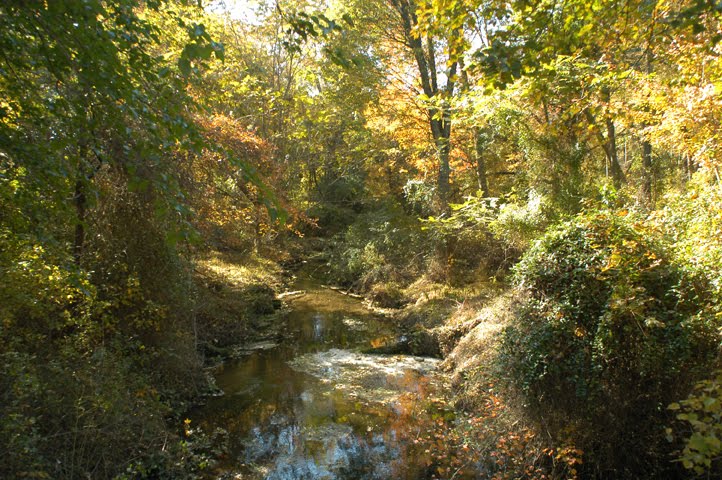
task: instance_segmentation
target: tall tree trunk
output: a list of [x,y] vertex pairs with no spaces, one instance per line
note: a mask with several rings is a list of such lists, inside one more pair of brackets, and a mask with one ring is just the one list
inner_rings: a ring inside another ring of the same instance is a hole
[[615,126],[613,121],[609,115],[605,120],[607,133],[605,152],[610,165],[610,170],[614,186],[618,189],[626,182],[626,178],[619,162],[616,139]]
[[446,73],[447,84],[443,87],[439,85],[434,40],[429,36],[423,37],[415,32],[418,23],[415,0],[390,0],[391,4],[399,15],[406,45],[410,50],[416,62],[423,92],[430,100],[437,102],[428,108],[429,122],[438,160],[438,175],[437,179],[438,207],[440,213],[447,213],[450,190],[450,167],[449,158],[450,154],[451,122],[449,106],[444,102],[444,96],[449,96],[454,93],[458,62],[454,61]]
[[[485,153],[486,142],[483,141],[482,136],[483,131],[478,125],[473,125],[472,132],[474,147],[473,152],[476,168],[478,188],[482,197],[489,196],[488,178],[486,168]],[[463,62],[463,58],[460,57],[459,64],[462,91],[469,91],[469,82],[468,75]]]
[[253,244],[254,250],[257,254],[261,254],[261,249],[263,237],[262,230],[262,225],[264,216],[263,211],[263,206],[259,204],[257,197],[255,200],[256,204],[254,207],[254,235]]
[[[606,137],[591,111],[587,109],[584,113],[588,121],[592,127],[605,154],[606,160],[609,166],[613,182],[616,188],[620,188],[626,181],[626,177],[622,168],[619,162],[617,150],[615,125],[606,107],[604,125],[606,132]],[[602,99],[608,106],[610,99],[610,93],[608,89],[602,90]]]
[[73,202],[76,214],[76,219],[72,252],[75,264],[80,265],[85,245],[86,232],[87,202],[86,190],[88,181],[95,173],[89,174],[87,163],[89,150],[86,141],[82,140],[78,149],[78,167],[76,180],[74,189]]
[[642,180],[642,199],[645,203],[647,207],[652,208],[653,206],[653,182],[652,147],[649,141],[646,140],[642,142],[642,161],[644,178]]
[[611,176],[615,187],[619,189],[626,180],[623,170],[619,162],[617,147],[615,125],[610,113],[609,112],[609,107],[611,100],[611,91],[607,88],[602,89],[602,99],[606,105],[605,120],[606,132],[605,151],[610,167]]
[[437,182],[439,201],[439,208],[442,214],[448,212],[448,205],[450,190],[450,175],[451,171],[449,158],[450,158],[450,137],[449,133],[450,127],[450,123],[447,128],[442,128],[442,135],[436,139],[436,143],[439,166]]
[[484,158],[485,152],[485,142],[483,142],[481,136],[482,132],[478,127],[474,127],[473,131],[476,162],[477,176],[478,186],[482,197],[486,197],[490,195],[486,167],[486,163]]
[[[415,0],[388,0],[398,14],[403,32],[404,43],[413,55],[419,72],[419,78],[424,95],[429,99],[430,104],[427,110],[432,137],[435,143],[438,166],[437,189],[437,210],[440,215],[449,214],[450,181],[451,121],[451,112],[446,99],[455,92],[458,61],[451,62],[445,72],[446,85],[442,87],[438,81],[440,76],[437,70],[436,54],[434,40],[428,32],[423,37],[416,32],[418,24]],[[449,254],[449,239],[446,238],[437,245],[436,256],[440,267],[440,272],[444,278],[448,278]],[[442,62],[443,67],[447,67],[447,62]]]
[[[642,142],[642,156],[643,176],[641,190],[641,194],[642,200],[648,208],[653,208],[654,201],[653,196],[653,174],[652,151],[652,146],[648,139],[644,139]],[[653,63],[652,65],[653,56],[651,48],[648,48],[646,53],[647,69],[647,74],[651,74],[653,71]],[[648,126],[645,122],[643,128]]]

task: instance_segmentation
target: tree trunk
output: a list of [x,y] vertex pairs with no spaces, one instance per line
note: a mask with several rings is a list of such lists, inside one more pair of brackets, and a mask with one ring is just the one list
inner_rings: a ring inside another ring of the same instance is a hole
[[[474,145],[474,160],[476,165],[477,181],[479,190],[482,197],[489,196],[488,176],[487,176],[485,159],[484,158],[486,143],[482,139],[482,129],[475,125],[472,129],[472,133]],[[469,82],[467,73],[463,62],[463,58],[460,58],[459,63],[461,83],[462,88],[465,92],[469,90]]]
[[448,205],[450,190],[450,174],[451,172],[449,160],[450,152],[450,143],[448,133],[436,140],[438,158],[439,164],[437,184],[438,184],[439,207],[440,213],[446,213],[448,210]]
[[442,88],[438,83],[438,77],[435,48],[433,40],[430,36],[425,37],[425,44],[421,36],[415,33],[418,22],[416,14],[416,3],[412,0],[390,0],[391,4],[398,13],[401,21],[406,46],[411,50],[418,68],[421,86],[424,93],[430,100],[442,101],[428,108],[429,122],[436,149],[438,159],[437,196],[439,214],[448,213],[448,204],[450,192],[450,175],[451,171],[449,160],[450,153],[451,123],[449,106],[443,101],[444,96],[453,94],[458,66],[458,62],[453,62],[446,73],[446,85]]
[[[450,165],[451,112],[446,99],[454,93],[458,61],[451,62],[447,71],[445,71],[446,85],[442,87],[438,82],[440,76],[437,67],[434,39],[428,33],[423,38],[416,30],[418,23],[415,0],[388,0],[399,15],[404,36],[404,43],[410,50],[417,64],[421,86],[424,94],[432,102],[427,110],[432,137],[435,144],[438,163],[437,192],[437,210],[439,215],[449,215],[450,181],[451,170]],[[436,253],[444,279],[448,276],[449,256],[449,246],[447,238],[437,244]],[[447,61],[440,64],[446,67]]]
[[[641,194],[642,200],[648,208],[653,208],[654,201],[653,196],[653,174],[652,151],[651,143],[646,138],[642,142],[642,156],[643,176],[641,190]],[[651,74],[653,70],[652,61],[652,53],[651,49],[648,49],[646,54],[647,64],[647,74]],[[643,129],[649,125],[644,124]]]
[[[620,165],[617,152],[615,126],[613,121],[608,113],[605,113],[606,138],[602,132],[596,121],[594,115],[588,109],[584,111],[587,120],[593,128],[600,144],[605,153],[606,160],[610,167],[611,176],[615,187],[619,189],[626,180],[625,175]],[[609,90],[603,90],[603,100],[609,102]]]
[[606,146],[605,151],[610,165],[610,169],[614,186],[618,189],[626,182],[626,178],[619,162],[617,150],[615,127],[614,123],[608,115],[605,121],[607,131]]
[[262,206],[258,204],[254,206],[254,233],[253,246],[255,253],[260,255],[261,251],[262,241],[263,237],[262,232],[262,221],[263,217]]
[[653,208],[653,194],[652,147],[649,141],[642,141],[642,155],[643,173],[644,177],[642,181],[642,199],[648,208]]
[[609,107],[611,100],[611,92],[607,87],[602,90],[602,101],[606,104],[605,121],[606,130],[605,151],[610,167],[610,171],[615,188],[619,189],[626,180],[624,173],[620,165],[617,150],[615,127],[613,120],[609,111]]
[[481,131],[477,126],[473,130],[476,161],[477,176],[478,186],[482,197],[486,197],[490,195],[484,155],[485,154],[484,147],[484,143],[481,138]]
[[86,192],[87,182],[94,176],[94,172],[89,174],[86,162],[88,157],[88,147],[86,141],[81,141],[78,150],[78,167],[76,180],[74,189],[73,202],[76,213],[76,219],[74,237],[72,252],[75,264],[80,266],[85,245],[86,229],[85,231],[87,212],[87,199]]

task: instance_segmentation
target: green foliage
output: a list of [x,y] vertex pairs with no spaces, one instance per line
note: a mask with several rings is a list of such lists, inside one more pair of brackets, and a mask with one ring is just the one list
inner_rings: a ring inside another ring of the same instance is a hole
[[447,217],[433,217],[423,220],[424,227],[436,242],[446,241],[450,248],[451,261],[454,268],[453,277],[458,279],[479,268],[487,275],[503,274],[515,262],[535,238],[539,237],[554,217],[546,199],[534,191],[530,191],[526,202],[511,195],[509,199],[468,197],[463,204],[450,204],[451,214]]
[[[192,72],[199,74],[199,67],[194,65],[195,62],[200,66],[213,55],[219,60],[224,60],[224,45],[214,41],[208,33],[204,25],[194,23],[187,28],[188,34],[191,41],[184,46],[178,61],[178,66],[182,74],[188,76]],[[180,23],[184,25],[185,21]]]
[[521,253],[531,246],[532,241],[539,237],[553,220],[555,215],[547,199],[532,189],[528,195],[526,202],[511,201],[503,203],[498,207],[498,212],[495,219],[490,222],[489,227],[492,234],[511,249]]
[[363,175],[358,172],[350,173],[339,175],[339,172],[332,171],[328,171],[316,186],[316,191],[314,192],[318,198],[320,203],[333,204],[358,212],[363,206],[362,202],[365,192]]
[[[667,200],[667,204],[655,215],[655,220],[674,241],[674,252],[689,278],[693,289],[690,293],[694,302],[700,306],[699,321],[715,326],[720,333],[722,310],[722,242],[719,233],[722,228],[722,194],[717,183],[701,175],[697,175],[683,194],[671,195]],[[684,446],[678,457],[685,468],[699,474],[719,472],[720,439],[722,435],[722,419],[720,415],[720,403],[722,399],[722,388],[719,370],[713,375],[705,375],[706,379],[697,384],[689,397],[671,404],[668,409],[677,415],[678,422],[668,429],[669,439],[684,439]]]
[[421,180],[410,180],[403,186],[403,191],[404,199],[409,208],[413,213],[422,218],[430,216],[433,211],[433,203],[435,196],[435,187]]
[[4,374],[0,386],[2,402],[0,428],[2,436],[0,443],[7,456],[0,470],[4,477],[33,476],[40,478],[76,478],[88,475],[110,479],[132,458],[142,457],[160,446],[159,442],[167,434],[164,417],[170,413],[170,408],[145,374],[141,358],[152,353],[136,351],[130,356],[128,350],[140,346],[112,344],[89,353],[75,349],[72,336],[55,349],[31,355],[12,351],[3,354],[1,360]]
[[[196,393],[205,380],[193,344],[191,289],[187,265],[178,253],[178,245],[190,239],[189,210],[182,192],[180,172],[173,163],[177,149],[199,152],[201,141],[188,117],[194,103],[186,93],[184,78],[175,71],[175,57],[157,55],[167,39],[157,22],[158,15],[182,23],[166,2],[148,2],[141,7],[134,1],[105,2],[99,0],[4,3],[0,7],[0,48],[9,54],[0,56],[0,252],[0,344],[2,375],[0,382],[0,450],[7,453],[0,477],[112,478],[134,460],[141,459],[173,437],[166,424],[167,417]],[[204,49],[210,39],[197,24],[190,35],[194,46],[181,55],[195,64],[207,57]],[[220,45],[213,46],[216,58],[223,52]]]
[[[161,33],[155,25],[140,15],[133,1],[114,2],[110,4],[97,0],[82,3],[61,0],[56,2],[11,3],[3,6],[1,43],[4,51],[13,51],[13,56],[3,56],[0,65],[4,72],[1,88],[6,94],[7,104],[0,122],[0,145],[7,159],[27,169],[30,181],[44,181],[62,193],[77,182],[87,188],[92,187],[94,175],[103,165],[114,165],[131,174],[129,180],[155,186],[172,198],[178,187],[158,168],[163,156],[178,143],[193,149],[199,141],[187,117],[187,108],[194,103],[185,93],[181,77],[172,74],[170,62],[152,52],[160,42]],[[148,9],[160,10],[160,2],[154,2]]]
[[220,428],[208,434],[199,428],[192,428],[190,419],[185,419],[183,423],[183,431],[179,438],[175,438],[173,443],[167,444],[164,450],[158,451],[141,460],[132,462],[123,473],[116,476],[113,480],[194,480],[209,474],[218,463],[218,459],[227,454],[228,432]]
[[697,302],[704,306],[704,314],[711,317],[718,316],[722,309],[722,239],[719,234],[722,229],[722,193],[717,182],[709,179],[706,175],[698,174],[682,194],[670,195],[664,207],[656,214],[654,218],[660,229],[664,229],[674,242],[674,251],[679,263],[691,277],[695,284],[694,294]]
[[403,284],[419,273],[430,253],[430,247],[417,219],[406,215],[399,206],[387,202],[368,207],[369,211],[357,216],[345,232],[334,237],[335,242],[329,257],[330,277],[336,283],[362,291],[366,291],[375,283],[387,282]]
[[691,382],[706,372],[716,355],[717,341],[715,327],[699,318],[700,305],[692,294],[694,287],[660,240],[660,234],[626,211],[600,211],[580,216],[550,231],[530,249],[515,269],[516,282],[525,294],[516,322],[505,334],[505,358],[531,405],[560,438],[571,437],[573,443],[586,452],[594,468],[615,469],[628,475],[652,472],[661,467],[654,458],[665,449],[661,443],[661,423],[666,417],[663,407],[689,390]]
[[[336,35],[343,34],[345,28],[354,26],[354,19],[347,13],[343,14],[340,19],[331,19],[322,13],[311,14],[304,12],[293,12],[285,17],[289,26],[286,30],[286,38],[283,43],[290,52],[301,53],[301,46],[311,38],[324,38],[329,39]],[[333,63],[345,68],[350,68],[354,65],[359,66],[361,62],[358,57],[353,56],[349,58],[343,48],[328,43],[323,46],[323,51]]]
[[354,216],[354,211],[343,205],[339,205],[332,203],[320,202],[308,209],[307,214],[310,218],[314,219],[314,224],[306,229],[308,234],[317,235],[337,234],[344,230],[352,223]]
[[[214,15],[195,0],[9,0],[0,5],[0,424],[1,477],[76,478],[181,478],[201,474],[221,451],[217,440],[189,428],[177,433],[165,423],[204,386],[197,346],[240,341],[248,332],[238,313],[266,314],[279,307],[269,287],[227,288],[214,277],[197,291],[191,277],[194,240],[239,248],[284,237],[272,223],[286,216],[272,190],[283,191],[285,201],[322,234],[333,237],[329,263],[333,282],[367,292],[379,305],[401,306],[403,286],[436,265],[451,282],[465,283],[506,270],[533,244],[515,272],[525,294],[516,324],[506,332],[506,360],[529,402],[563,445],[579,445],[591,459],[590,476],[654,475],[662,461],[659,425],[678,409],[670,435],[683,442],[679,464],[697,473],[718,468],[720,379],[709,375],[718,348],[722,298],[722,197],[719,178],[720,6],[708,1],[660,2],[567,1],[561,9],[554,2],[455,0],[368,2],[353,0],[314,6],[302,1],[261,2],[253,22]],[[625,208],[637,195],[646,212],[664,198],[664,208],[648,219],[607,211],[580,215],[535,241],[550,224],[586,208]],[[418,67],[424,96],[408,85],[410,67]],[[396,51],[388,38],[401,39],[414,48]],[[662,189],[682,186],[686,192],[665,198]],[[478,188],[487,198],[459,199]],[[707,377],[687,398],[691,382]]]
[[[162,439],[168,435],[164,418],[182,405],[203,381],[190,337],[181,333],[190,331],[180,311],[185,302],[170,303],[170,299],[187,297],[189,292],[174,271],[173,256],[143,257],[127,243],[124,260],[112,242],[107,242],[96,263],[97,270],[91,273],[79,268],[60,245],[38,243],[3,230],[0,236],[0,267],[6,281],[0,285],[0,343],[2,376],[0,382],[0,449],[8,453],[0,469],[0,476],[34,475],[48,478],[111,477],[126,465],[129,458],[141,458],[161,446]],[[126,227],[150,246],[154,240],[162,245],[160,253],[167,248],[163,235],[149,228],[145,237],[128,222]],[[158,271],[164,272],[163,283],[154,284]],[[102,238],[113,238],[105,231]]]
[[[685,440],[683,449],[679,455],[679,459],[685,468],[701,475],[705,473],[720,472],[719,460],[722,448],[722,372],[718,370],[713,378],[702,381],[695,385],[694,391],[684,400],[670,404],[667,409],[677,413],[676,418],[685,425],[684,431],[692,431]],[[672,428],[667,428],[668,440],[673,441]]]

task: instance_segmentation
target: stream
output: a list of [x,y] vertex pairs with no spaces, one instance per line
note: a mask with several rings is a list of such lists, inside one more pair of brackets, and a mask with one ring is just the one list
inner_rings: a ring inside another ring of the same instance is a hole
[[295,285],[307,293],[287,300],[291,307],[282,341],[251,345],[241,358],[221,365],[215,375],[216,383],[225,394],[211,398],[191,415],[194,424],[209,432],[221,427],[229,433],[229,452],[216,473],[216,479],[415,479],[431,477],[429,448],[417,439],[441,417],[452,415],[445,406],[442,376],[436,373],[439,360],[405,355],[376,355],[360,353],[364,349],[381,346],[394,340],[393,328],[383,318],[373,314],[358,300],[320,286],[311,279]]

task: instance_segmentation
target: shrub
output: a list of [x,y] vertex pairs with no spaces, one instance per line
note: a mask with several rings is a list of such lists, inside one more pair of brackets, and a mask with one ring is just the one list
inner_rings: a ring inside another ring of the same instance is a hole
[[[722,371],[718,370],[713,378],[699,382],[690,396],[686,399],[669,405],[668,409],[674,412],[679,411],[676,418],[684,424],[685,437],[684,446],[679,454],[679,458],[686,469],[693,470],[696,474],[713,473],[718,477],[722,472],[722,465],[719,458],[722,453]],[[674,441],[673,428],[667,428],[668,440]]]
[[[722,229],[722,194],[716,179],[705,178],[703,174],[697,174],[683,195],[672,195],[667,198],[665,207],[659,211],[655,218],[660,228],[664,229],[674,241],[674,254],[694,287],[692,293],[695,303],[699,305],[698,321],[719,327],[722,316],[722,238],[719,233]],[[696,473],[720,476],[722,468],[720,460],[722,432],[722,371],[718,362],[716,372],[709,372],[704,380],[698,383],[690,396],[669,406],[670,411],[677,414],[678,421],[667,431],[670,441],[683,441],[683,446],[678,454],[682,464],[685,468]]]
[[7,453],[0,468],[0,478],[112,478],[134,460],[142,461],[174,436],[167,426],[168,416],[180,409],[205,383],[190,326],[192,302],[187,266],[168,237],[175,222],[153,212],[153,195],[129,192],[124,183],[99,172],[101,194],[88,211],[87,236],[80,264],[69,253],[66,242],[35,232],[18,217],[9,227],[0,224],[0,269],[4,276],[0,289],[0,449]]
[[533,240],[541,235],[549,224],[553,214],[549,199],[530,189],[527,200],[505,202],[499,206],[497,215],[490,223],[489,227],[494,236],[509,249],[518,252],[523,252],[528,248]]
[[625,211],[614,213],[606,211],[580,216],[550,231],[530,249],[515,269],[515,280],[524,294],[515,324],[505,332],[504,357],[535,413],[558,438],[569,437],[576,446],[585,450],[590,464],[586,467],[599,474],[625,476],[644,473],[648,475],[660,466],[664,449],[661,422],[667,418],[665,408],[668,403],[689,391],[692,382],[708,369],[716,353],[716,336],[713,327],[696,315],[700,307],[690,292],[692,287],[684,273],[674,262],[655,232]]
[[375,283],[386,282],[402,284],[420,272],[426,260],[426,253],[432,251],[426,242],[426,237],[421,230],[419,221],[415,217],[407,216],[397,204],[382,203],[358,216],[353,223],[343,233],[334,237],[334,244],[329,256],[330,279],[338,284],[366,291]]
[[527,199],[518,199],[514,194],[507,199],[474,197],[468,197],[463,204],[451,204],[451,214],[447,217],[434,218],[430,217],[424,221],[425,227],[434,241],[446,244],[450,250],[450,277],[458,283],[474,280],[473,273],[478,270],[487,275],[505,274],[529,246],[533,239],[539,237],[549,223],[553,214],[546,198],[531,189]]
[[315,225],[309,224],[304,226],[302,230],[305,235],[334,235],[342,231],[349,226],[354,215],[354,211],[344,206],[332,204],[319,203],[307,210],[307,215],[315,220]]
[[420,217],[430,216],[433,211],[433,204],[436,193],[435,187],[422,180],[410,180],[403,186],[403,194],[407,209],[414,214]]

